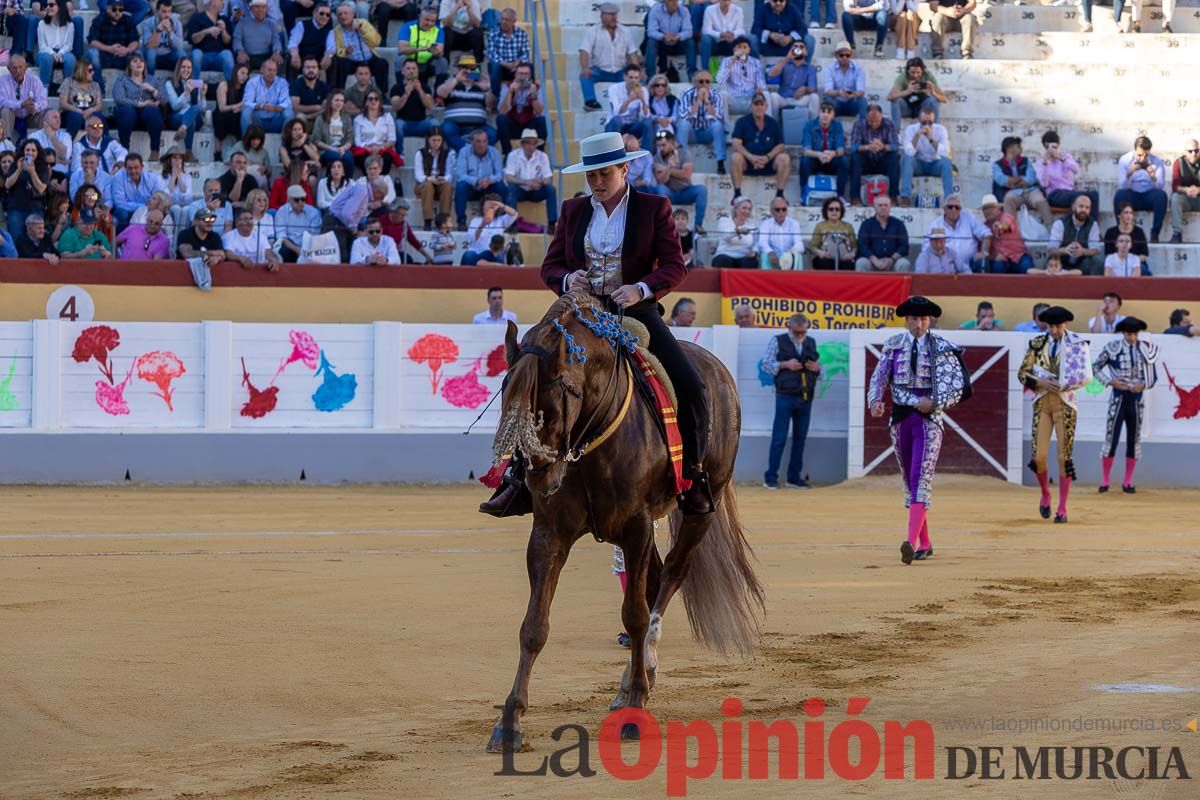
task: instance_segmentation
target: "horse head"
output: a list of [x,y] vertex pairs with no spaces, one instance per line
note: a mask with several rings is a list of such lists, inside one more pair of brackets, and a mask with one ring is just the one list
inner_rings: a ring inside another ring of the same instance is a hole
[[527,332],[518,345],[516,326],[509,322],[504,343],[510,372],[503,394],[500,419],[492,449],[498,458],[521,454],[526,462],[526,481],[531,490],[549,498],[560,488],[569,464],[580,457],[579,446],[591,423],[603,418],[605,410],[597,407],[617,365],[614,347],[594,333],[594,321],[604,313],[586,293],[570,293],[558,298],[540,321]]

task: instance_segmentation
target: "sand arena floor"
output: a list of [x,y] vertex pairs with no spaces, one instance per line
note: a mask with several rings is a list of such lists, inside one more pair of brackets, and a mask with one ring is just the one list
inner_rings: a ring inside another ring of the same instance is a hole
[[[619,783],[603,771],[592,739],[593,778],[496,777],[500,759],[482,752],[490,727],[509,688],[517,661],[517,630],[528,595],[523,556],[529,520],[494,520],[474,513],[482,488],[9,488],[0,495],[0,798],[186,798],[665,797],[664,768],[639,784]],[[844,719],[848,697],[870,696],[867,721],[927,719],[936,731],[938,780],[928,781],[704,781],[690,783],[691,797],[1200,798],[1200,735],[1178,727],[1200,715],[1197,632],[1200,615],[1200,492],[1145,490],[1131,497],[1078,486],[1068,527],[1036,518],[1036,492],[985,479],[942,478],[931,514],[936,556],[904,568],[897,555],[902,520],[896,480],[879,478],[801,492],[742,488],[741,505],[769,595],[762,650],[749,661],[726,661],[692,642],[681,602],[666,618],[659,679],[649,709],[661,719],[718,719],[721,700],[734,695],[746,703],[745,719],[802,719],[801,703],[810,695],[826,699],[828,728]],[[619,591],[609,568],[611,548],[586,539],[576,548],[560,582],[549,644],[535,667],[526,727],[534,752],[518,755],[516,766],[529,769],[557,747],[549,732],[567,722],[597,732],[627,654],[617,646]],[[1194,780],[1183,782],[944,780],[946,746],[1020,745],[1179,746]],[[1168,730],[1024,732],[962,729],[989,719],[1165,719]],[[1117,693],[1096,689],[1106,684],[1159,684],[1187,690],[1175,693]]]

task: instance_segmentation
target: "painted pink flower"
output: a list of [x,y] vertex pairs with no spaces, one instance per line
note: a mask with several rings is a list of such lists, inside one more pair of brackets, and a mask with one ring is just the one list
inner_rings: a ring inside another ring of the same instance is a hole
[[432,394],[437,394],[441,376],[441,369],[443,365],[454,362],[459,355],[459,346],[451,339],[441,334],[431,333],[422,336],[416,340],[407,352],[408,357],[418,363],[426,363],[431,371]]
[[319,362],[320,348],[311,335],[303,331],[291,330],[288,336],[293,347],[292,353],[281,364],[271,382],[273,384],[275,380],[289,364],[300,361],[311,370],[316,370]]
[[99,363],[101,372],[108,380],[109,384],[113,384],[112,364],[108,354],[120,345],[119,331],[108,326],[101,325],[89,327],[83,330],[77,338],[72,351],[72,358],[79,363],[84,363],[93,358]]
[[96,381],[96,403],[107,414],[117,416],[130,414],[130,409],[123,395],[124,391],[133,373],[132,367],[121,383],[113,385],[101,380]]
[[153,393],[165,401],[169,410],[173,411],[172,398],[173,390],[170,385],[172,381],[187,372],[183,363],[174,353],[167,351],[152,351],[139,356],[135,361],[133,367],[140,379],[156,384],[160,391]]
[[474,409],[485,403],[490,395],[488,388],[479,382],[477,375],[481,365],[481,359],[477,359],[469,371],[464,375],[449,379],[445,382],[442,392],[443,397],[454,406]]

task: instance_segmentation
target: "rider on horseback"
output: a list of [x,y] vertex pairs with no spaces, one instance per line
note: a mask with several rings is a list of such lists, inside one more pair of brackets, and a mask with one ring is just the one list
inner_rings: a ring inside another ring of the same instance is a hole
[[[692,485],[679,497],[680,507],[685,516],[712,513],[713,503],[707,475],[702,467],[710,426],[705,390],[699,375],[662,319],[662,310],[657,301],[678,285],[687,274],[669,200],[664,197],[638,192],[627,182],[628,161],[649,155],[645,150],[626,152],[620,133],[605,133],[585,138],[581,143],[581,163],[564,168],[563,173],[584,172],[593,195],[564,201],[559,223],[541,268],[541,277],[556,294],[584,290],[601,300],[611,312],[622,308],[625,315],[641,322],[649,332],[648,349],[661,361],[676,390],[679,408],[678,418],[683,441],[684,475]],[[533,501],[524,483],[521,459],[513,458],[513,468],[496,495],[480,506],[480,511],[501,517],[531,512]]]

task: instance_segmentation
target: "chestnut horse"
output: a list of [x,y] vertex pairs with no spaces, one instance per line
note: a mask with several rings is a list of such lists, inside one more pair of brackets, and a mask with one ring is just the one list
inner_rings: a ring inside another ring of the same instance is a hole
[[[590,295],[575,292],[559,298],[517,346],[516,325],[507,326],[506,348],[509,370],[494,447],[497,457],[518,453],[525,459],[527,485],[533,496],[533,521],[526,557],[531,593],[520,632],[521,653],[514,683],[487,747],[489,752],[520,751],[523,741],[522,718],[526,710],[532,665],[548,639],[550,607],[560,574],[573,544],[587,533],[623,548],[628,582],[621,616],[633,646],[614,707],[643,708],[656,676],[663,616],[673,595],[681,589],[694,637],[722,653],[747,653],[757,645],[764,593],[750,562],[751,553],[740,524],[732,479],[740,432],[740,406],[734,378],[716,357],[696,345],[680,342],[706,385],[713,423],[703,466],[710,476],[715,513],[684,517],[676,510],[675,480],[657,413],[632,384],[631,360],[625,350],[632,338],[622,332],[617,318],[601,309]],[[672,543],[664,562],[654,541],[654,520],[670,515]],[[637,738],[637,725],[625,725],[622,737]]]

